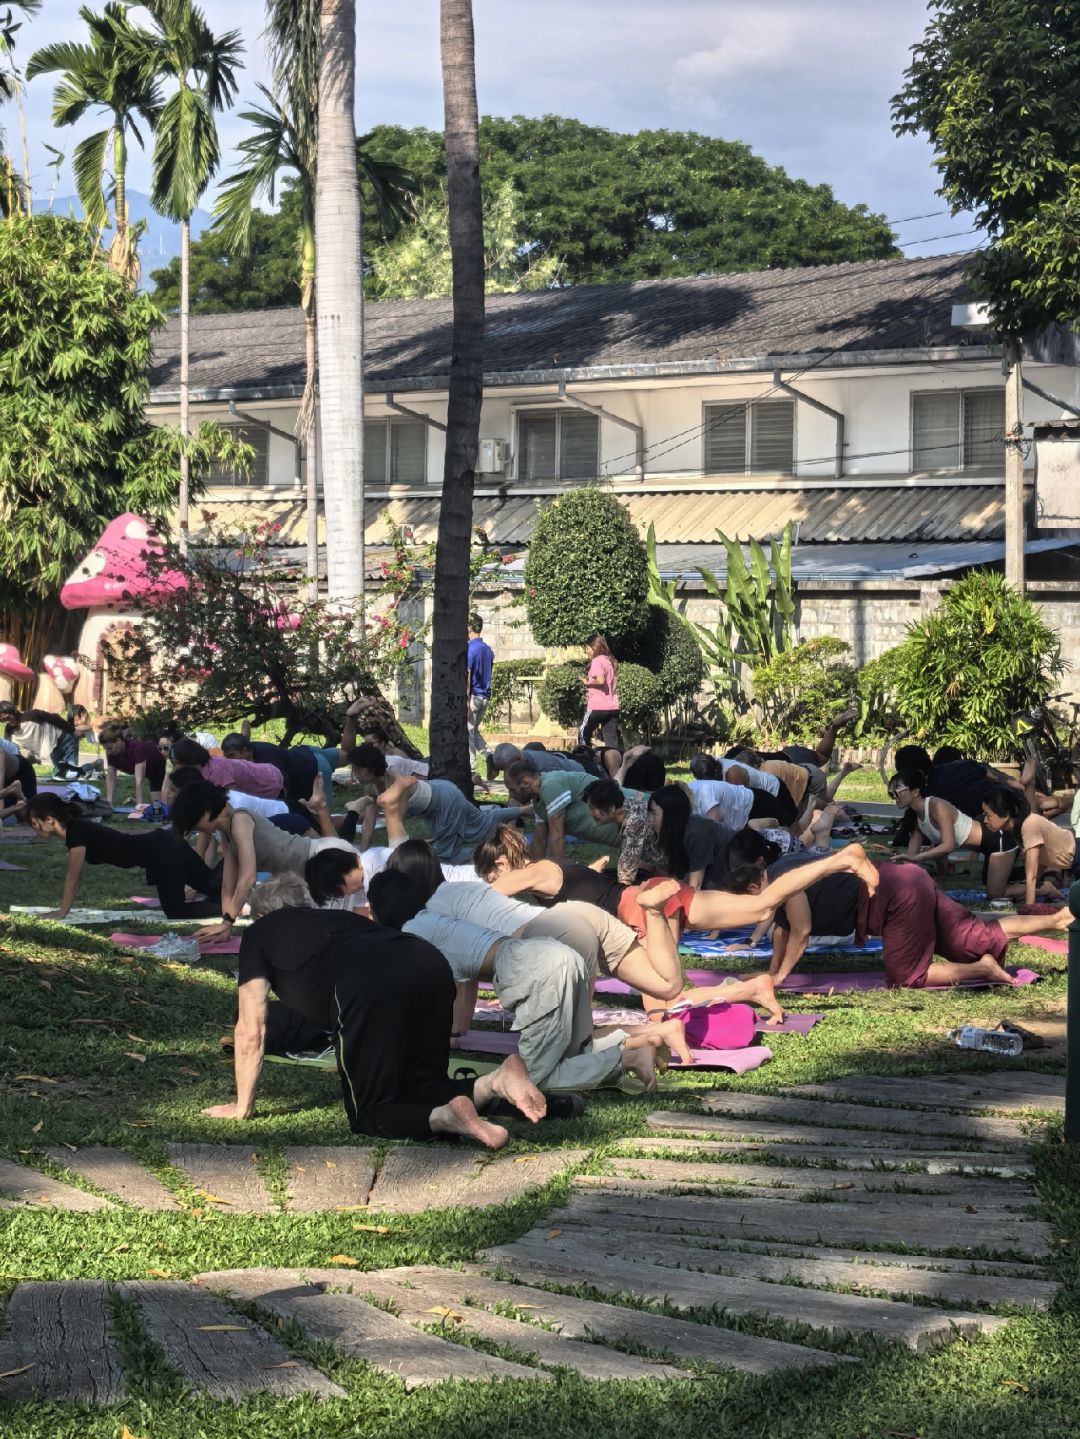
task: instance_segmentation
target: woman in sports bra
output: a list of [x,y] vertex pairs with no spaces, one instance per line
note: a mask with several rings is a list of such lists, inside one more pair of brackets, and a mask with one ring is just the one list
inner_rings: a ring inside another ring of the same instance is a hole
[[929,860],[945,860],[956,849],[980,851],[984,839],[981,822],[965,814],[944,798],[926,794],[927,778],[918,771],[903,769],[895,774],[889,784],[889,795],[900,808],[910,810],[916,818],[916,827],[911,836],[906,857],[921,862]]

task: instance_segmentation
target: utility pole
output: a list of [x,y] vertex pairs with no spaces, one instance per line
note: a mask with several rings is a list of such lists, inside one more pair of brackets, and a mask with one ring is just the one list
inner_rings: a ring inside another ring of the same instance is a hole
[[1009,339],[1004,346],[1003,367],[1005,378],[1005,576],[1007,581],[1023,594],[1025,586],[1025,541],[1022,341]]

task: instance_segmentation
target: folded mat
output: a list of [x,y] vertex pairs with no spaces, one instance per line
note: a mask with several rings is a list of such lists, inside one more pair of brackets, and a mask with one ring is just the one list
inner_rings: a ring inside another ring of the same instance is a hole
[[[123,948],[148,948],[159,942],[161,935],[140,935],[120,931],[109,936],[111,942]],[[212,955],[229,955],[238,953],[241,945],[241,936],[231,935],[226,938],[200,943],[201,954]]]
[[[694,1061],[692,1066],[680,1066],[675,1056],[671,1056],[671,1068],[726,1069],[736,1073],[743,1073],[757,1068],[772,1058],[772,1051],[763,1045],[753,1045],[746,1048],[734,1050],[692,1050]],[[517,1053],[517,1034],[512,1031],[469,1030],[460,1040],[460,1050],[503,1055]]]
[[[788,1014],[781,1025],[768,1024],[764,1016],[757,1015],[755,1028],[758,1033],[773,1034],[808,1034],[825,1015],[819,1014]],[[619,1009],[594,1007],[592,1011],[594,1027],[609,1026],[630,1027],[648,1022],[642,1009]],[[474,1023],[486,1021],[507,1025],[512,1021],[513,1016],[496,1003],[478,1002],[473,1017]],[[688,992],[682,999],[691,1001],[692,995]]]

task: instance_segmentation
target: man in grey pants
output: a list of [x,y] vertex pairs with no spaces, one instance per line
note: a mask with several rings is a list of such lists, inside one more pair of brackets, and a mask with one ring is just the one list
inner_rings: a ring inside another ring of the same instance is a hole
[[479,755],[488,756],[488,745],[479,730],[490,698],[492,670],[494,655],[492,649],[481,637],[483,623],[479,614],[473,613],[469,616],[469,641],[467,655],[468,737],[470,767],[474,772]]

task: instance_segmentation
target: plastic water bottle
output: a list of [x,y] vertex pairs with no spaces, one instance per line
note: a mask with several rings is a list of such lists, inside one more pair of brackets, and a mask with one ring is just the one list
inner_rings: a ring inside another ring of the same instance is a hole
[[986,1030],[971,1026],[965,1026],[947,1032],[947,1036],[957,1047],[1012,1057],[1019,1055],[1023,1049],[1023,1037],[1014,1030]]

